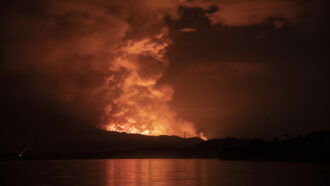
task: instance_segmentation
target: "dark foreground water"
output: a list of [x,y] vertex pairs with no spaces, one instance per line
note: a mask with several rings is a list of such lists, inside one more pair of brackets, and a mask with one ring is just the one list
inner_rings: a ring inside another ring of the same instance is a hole
[[329,185],[330,181],[330,170],[329,165],[306,163],[261,162],[228,161],[224,161],[213,159],[110,159],[106,160],[58,160],[16,161],[0,162],[0,186],[13,185],[31,185],[35,186],[58,185],[78,186],[91,185],[120,186],[130,186],[134,185],[149,186],[195,186],[199,185],[230,186],[257,186],[261,185],[270,186],[294,185],[301,186],[307,185],[311,186],[324,185]]

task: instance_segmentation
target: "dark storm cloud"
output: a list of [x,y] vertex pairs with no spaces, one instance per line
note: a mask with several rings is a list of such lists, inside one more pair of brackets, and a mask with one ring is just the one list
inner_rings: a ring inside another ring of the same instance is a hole
[[[324,1],[318,1],[307,9],[302,9],[297,16],[297,22],[283,17],[283,21],[289,23],[275,27],[277,17],[270,14],[258,22],[253,21],[240,24],[229,24],[220,20],[217,24],[208,17],[214,12],[221,12],[221,8],[212,10],[205,5],[204,9],[196,8],[185,8],[181,9],[182,18],[177,21],[168,21],[172,29],[172,36],[176,41],[171,47],[169,51],[170,58],[172,62],[165,79],[173,82],[176,93],[173,104],[183,116],[192,118],[206,134],[218,136],[245,135],[270,137],[287,133],[305,133],[311,130],[321,130],[329,128],[329,118],[326,110],[329,110],[329,103],[327,82],[329,78],[328,35],[329,29],[326,23],[329,17]],[[198,32],[179,32],[183,28],[195,28]],[[309,2],[297,1],[301,7],[308,7]],[[219,131],[211,133],[215,127]],[[251,3],[260,1],[242,1]]]
[[297,22],[302,12],[304,7],[299,4],[299,1],[272,0],[190,0],[192,1],[186,0],[184,4],[188,7],[200,7],[204,9],[208,9],[211,7],[215,7],[219,10],[206,14],[212,24],[221,24],[227,26],[244,26],[256,24],[260,24],[266,22],[269,17],[279,19],[276,23],[275,27],[279,27],[282,21]]

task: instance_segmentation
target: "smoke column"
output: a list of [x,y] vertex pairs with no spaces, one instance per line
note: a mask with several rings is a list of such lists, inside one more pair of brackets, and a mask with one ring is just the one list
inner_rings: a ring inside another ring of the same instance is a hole
[[108,78],[106,83],[109,94],[113,92],[110,104],[106,107],[103,121],[106,130],[132,133],[136,133],[148,135],[166,135],[189,136],[199,136],[195,128],[193,123],[179,118],[176,113],[169,107],[168,102],[172,99],[174,91],[170,85],[157,85],[158,80],[162,77],[162,74],[168,63],[165,55],[166,49],[170,42],[167,36],[167,28],[162,28],[159,34],[134,41],[130,40],[125,41],[118,49],[115,59],[110,63],[109,70],[111,75]]
[[[168,28],[165,21],[166,16],[172,19],[179,19],[178,10],[180,2],[176,0],[159,1],[155,0],[114,0],[110,1],[102,0],[93,1],[89,0],[76,1],[72,0],[64,1],[50,0],[40,1],[36,0],[32,2],[14,2],[3,8],[2,14],[6,15],[1,20],[1,24],[5,26],[2,32],[2,36],[7,45],[3,49],[5,61],[2,65],[9,79],[13,76],[20,78],[11,78],[15,86],[8,85],[5,89],[13,92],[23,92],[30,98],[26,105],[34,105],[35,110],[28,112],[22,111],[22,115],[31,116],[31,121],[24,120],[24,123],[40,123],[41,127],[47,126],[54,125],[56,129],[61,124],[66,127],[65,118],[71,118],[77,123],[101,124],[100,128],[107,130],[152,135],[158,135],[199,136],[193,123],[182,119],[169,107],[168,102],[173,98],[174,89],[169,85],[159,83],[163,73],[169,63],[166,56],[167,47],[171,44],[168,34]],[[42,121],[34,121],[33,114],[45,110],[45,104],[50,110]],[[21,103],[21,98],[17,96],[7,105],[11,105],[15,102]],[[64,119],[58,119],[60,114]]]

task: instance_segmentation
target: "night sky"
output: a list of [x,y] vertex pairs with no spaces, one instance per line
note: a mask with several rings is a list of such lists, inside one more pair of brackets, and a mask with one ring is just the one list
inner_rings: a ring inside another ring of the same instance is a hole
[[329,12],[327,1],[286,0],[180,0],[130,0],[126,1],[118,0],[89,0],[73,1],[39,0],[25,1],[3,1],[1,8],[1,62],[0,66],[1,88],[1,118],[0,134],[13,136],[48,134],[57,135],[90,127],[110,130],[148,134],[156,134],[181,135],[188,130],[192,136],[202,132],[209,138],[233,136],[244,136],[270,138],[288,133],[292,135],[305,134],[313,131],[330,129],[329,116],[330,104],[329,93]]

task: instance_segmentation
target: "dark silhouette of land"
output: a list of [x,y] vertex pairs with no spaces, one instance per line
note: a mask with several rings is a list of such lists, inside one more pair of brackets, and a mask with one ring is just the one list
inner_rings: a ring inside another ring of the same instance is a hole
[[2,147],[0,153],[0,160],[18,160],[41,159],[84,159],[107,158],[219,158],[224,160],[285,161],[302,161],[329,162],[330,158],[330,131],[315,132],[305,136],[290,137],[286,135],[285,139],[266,141],[258,139],[242,138],[235,138],[213,139],[206,141],[196,138],[182,138],[175,136],[145,136],[141,135],[102,131],[95,131],[95,134],[85,137],[77,135],[63,135],[59,137],[41,137],[21,140],[9,139],[1,139]]

